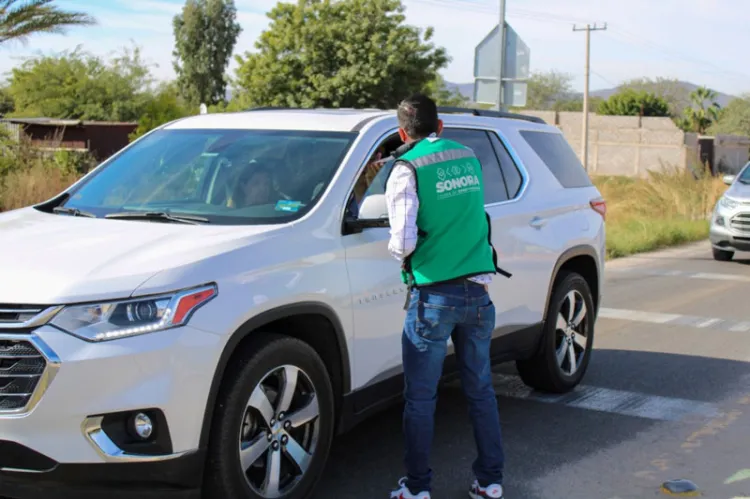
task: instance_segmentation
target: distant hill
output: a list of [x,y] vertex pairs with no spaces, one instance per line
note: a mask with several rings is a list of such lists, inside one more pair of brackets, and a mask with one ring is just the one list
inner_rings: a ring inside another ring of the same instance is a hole
[[[473,97],[473,83],[456,83],[445,81],[446,87],[451,90],[457,90],[470,101]],[[598,97],[606,99],[618,91],[617,87],[607,89],[593,90],[589,93],[593,97]],[[725,93],[717,92],[716,102],[723,108],[736,97]],[[679,83],[685,90],[687,95],[700,86],[689,82],[680,81]],[[582,98],[582,93],[576,93],[571,95],[572,98]]]

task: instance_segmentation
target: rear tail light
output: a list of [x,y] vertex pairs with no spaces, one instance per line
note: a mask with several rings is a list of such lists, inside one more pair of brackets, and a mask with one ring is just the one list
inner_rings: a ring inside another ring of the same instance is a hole
[[591,208],[602,216],[603,219],[606,220],[607,207],[605,199],[599,198],[600,199],[591,200],[590,203]]

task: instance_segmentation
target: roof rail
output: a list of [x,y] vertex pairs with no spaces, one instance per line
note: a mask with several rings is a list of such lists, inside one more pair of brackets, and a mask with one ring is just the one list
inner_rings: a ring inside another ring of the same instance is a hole
[[251,108],[244,110],[248,112],[253,111],[258,111],[277,110],[291,110],[300,109],[298,108],[281,107],[269,106],[263,106],[259,107]]
[[438,112],[445,114],[471,114],[475,116],[498,118],[503,118],[521,120],[542,124],[547,124],[544,120],[538,117],[534,116],[488,110],[472,108],[452,107],[438,107]]

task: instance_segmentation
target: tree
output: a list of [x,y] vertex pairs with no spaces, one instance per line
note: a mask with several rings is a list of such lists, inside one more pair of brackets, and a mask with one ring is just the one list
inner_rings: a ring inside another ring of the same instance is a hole
[[0,87],[0,118],[14,111],[15,105],[13,100],[9,93],[8,89],[4,87]]
[[188,116],[195,113],[191,112],[191,107],[180,98],[178,89],[175,82],[171,82],[160,87],[154,95],[147,99],[142,109],[138,122],[138,128],[129,136],[133,140],[162,125],[171,121]]
[[662,117],[669,116],[669,107],[666,101],[652,93],[645,91],[638,91],[631,88],[626,88],[611,96],[608,99],[600,103],[597,112],[602,115],[623,116],[641,116]]
[[685,108],[684,113],[684,118],[677,123],[686,131],[695,132],[701,134],[705,134],[710,126],[718,120],[719,114],[721,107],[715,100],[717,96],[716,92],[703,86],[690,93],[690,98],[692,102],[691,106]]
[[15,104],[14,116],[36,117],[40,116],[57,118],[120,121],[137,121],[150,94],[151,78],[149,69],[142,60],[139,49],[127,50],[108,61],[84,52],[79,47],[72,51],[52,56],[44,56],[24,61],[21,65],[13,69],[9,81],[8,92]]
[[740,98],[734,99],[724,108],[719,113],[718,120],[710,127],[709,132],[712,134],[726,134],[750,136],[750,93]]
[[689,90],[683,83],[676,79],[658,77],[654,79],[648,78],[638,78],[629,80],[621,84],[618,88],[618,90],[630,89],[652,93],[666,101],[668,105],[671,117],[680,117],[684,108],[690,104]]
[[181,94],[187,101],[196,104],[204,103],[211,106],[225,100],[227,83],[225,73],[242,27],[236,21],[237,11],[233,0],[187,0],[181,14],[176,15],[173,20],[173,27],[175,39],[174,66]]
[[405,24],[404,7],[401,0],[301,0],[296,3],[280,3],[267,14],[271,21],[270,27],[262,33],[256,44],[257,52],[236,57],[239,64],[236,77],[237,91],[244,103],[251,106],[326,107],[365,107],[394,108],[403,98],[416,91],[428,92],[449,60],[444,49],[436,47],[430,43],[433,31],[430,27],[424,31]]
[[569,74],[552,70],[547,72],[536,72],[531,74],[528,81],[527,92],[527,101],[526,108],[532,110],[553,110],[557,102],[562,101],[571,100],[573,93],[572,83],[573,77]]
[[[573,99],[557,101],[553,106],[553,110],[561,112],[583,112],[583,98],[575,98]],[[604,99],[599,97],[589,96],[589,112],[596,112],[600,104]]]
[[95,24],[96,20],[87,14],[79,12],[62,10],[52,4],[53,0],[0,0],[0,44],[13,40],[24,42],[32,35],[40,33],[64,33],[66,28],[74,26],[85,26]]
[[435,101],[438,106],[455,107],[462,107],[466,106],[467,100],[465,96],[459,92],[458,88],[449,89],[441,75],[438,74],[436,79],[428,86],[427,95],[430,95]]

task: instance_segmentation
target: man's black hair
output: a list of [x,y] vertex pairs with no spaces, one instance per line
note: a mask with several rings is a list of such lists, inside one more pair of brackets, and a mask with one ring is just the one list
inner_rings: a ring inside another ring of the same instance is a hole
[[424,138],[438,131],[438,113],[436,103],[428,97],[420,93],[415,93],[400,103],[398,107],[397,114],[399,125],[411,139],[419,139]]

